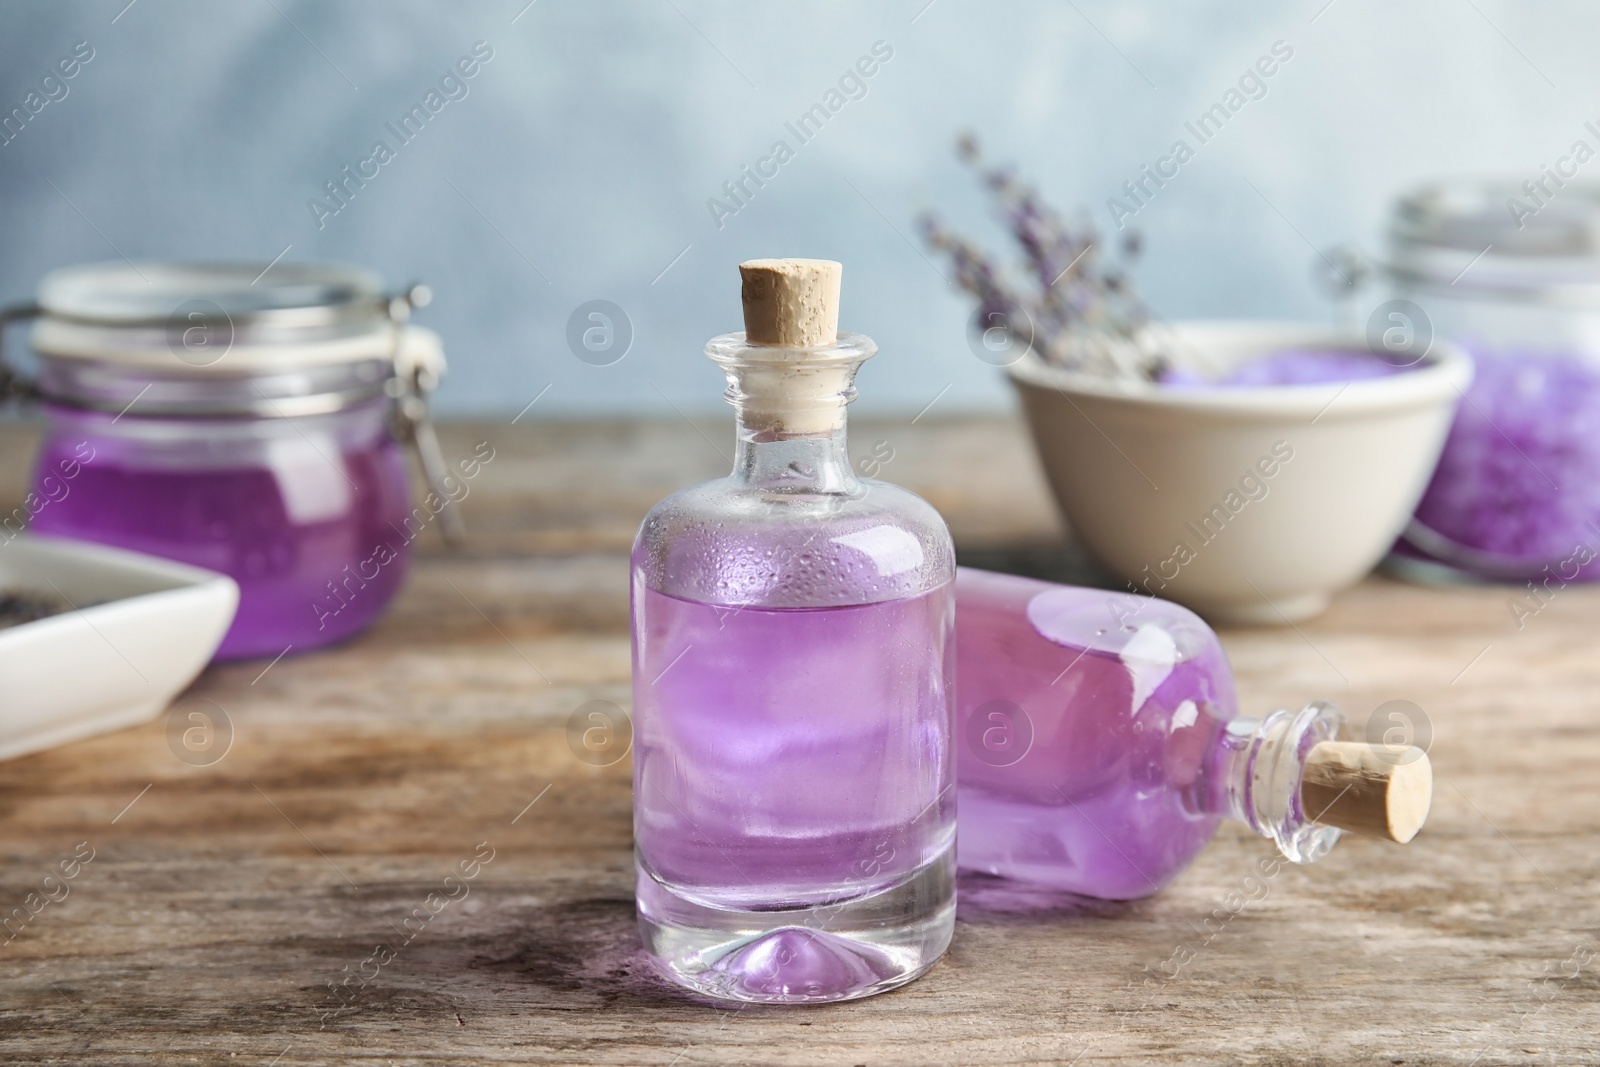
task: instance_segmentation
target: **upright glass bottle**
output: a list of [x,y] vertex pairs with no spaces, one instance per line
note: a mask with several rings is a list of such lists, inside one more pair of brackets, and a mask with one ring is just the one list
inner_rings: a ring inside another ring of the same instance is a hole
[[639,924],[648,953],[667,978],[701,993],[732,1000],[789,1003],[852,999],[893,988],[921,974],[945,951],[954,926],[954,548],[935,509],[907,490],[854,476],[846,453],[845,412],[857,367],[876,350],[869,338],[836,332],[840,265],[823,261],[761,260],[741,265],[747,331],[713,338],[706,351],[727,373],[727,397],[739,416],[733,474],[671,496],[648,513],[632,554],[637,894]]
[[1337,741],[1342,718],[1331,705],[1316,702],[1295,713],[1280,710],[1258,720],[1238,718],[1232,673],[1217,637],[1194,612],[1157,598],[1065,586],[964,568],[957,574],[959,702],[960,866],[1110,900],[1145,897],[1165,886],[1190,863],[1225,818],[1236,819],[1275,843],[1288,860],[1304,864],[1324,856],[1346,829],[1408,842],[1425,820],[1431,796],[1431,768],[1421,749]]

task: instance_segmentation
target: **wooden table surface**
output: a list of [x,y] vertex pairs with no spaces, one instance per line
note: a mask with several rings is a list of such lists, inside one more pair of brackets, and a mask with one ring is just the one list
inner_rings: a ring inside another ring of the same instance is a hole
[[[1230,904],[1269,845],[1230,825],[1175,885],[1151,900],[1125,904],[1017,898],[966,880],[952,951],[921,980],[891,994],[832,1008],[719,1010],[684,1000],[643,965],[633,925],[629,760],[598,768],[577,759],[565,738],[568,715],[589,699],[629,704],[626,551],[641,515],[669,490],[726,472],[730,419],[699,422],[471,424],[445,428],[452,455],[488,440],[496,452],[464,501],[472,541],[456,554],[427,541],[398,602],[371,632],[338,650],[208,669],[171,712],[225,712],[235,736],[221,761],[194,767],[168,748],[166,719],[0,766],[0,912],[21,904],[61,860],[92,853],[60,898],[0,948],[0,1062],[298,1064],[367,1060],[380,1063],[735,1064],[1091,1063],[1158,1056],[1180,1063],[1477,1064],[1600,1063],[1600,653],[1600,589],[1567,588],[1517,630],[1505,588],[1424,588],[1374,576],[1300,628],[1224,631],[1247,711],[1334,698],[1358,725],[1385,700],[1413,700],[1432,722],[1436,794],[1430,825],[1409,848],[1349,838],[1315,867],[1285,867],[1241,907]],[[1067,576],[1076,573],[1022,432],[1009,419],[925,419],[915,425],[858,420],[851,435],[859,454],[885,441],[895,454],[881,475],[919,490],[947,514],[965,562]],[[0,502],[20,499],[35,430],[0,425]],[[486,858],[464,897],[430,911],[452,868]]]

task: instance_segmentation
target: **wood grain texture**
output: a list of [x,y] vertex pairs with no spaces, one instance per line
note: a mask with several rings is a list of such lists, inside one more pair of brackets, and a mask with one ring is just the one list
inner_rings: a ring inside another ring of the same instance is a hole
[[[1333,698],[1360,724],[1385,700],[1412,700],[1430,719],[1437,795],[1429,825],[1409,848],[1348,838],[1321,864],[1259,875],[1268,844],[1230,827],[1159,897],[1127,905],[1078,901],[965,878],[955,946],[927,976],[898,992],[837,1008],[721,1010],[684,999],[643,967],[632,925],[629,766],[581,763],[566,743],[566,718],[587,699],[629,703],[626,547],[644,510],[671,489],[725,472],[729,420],[697,422],[447,426],[452,455],[488,439],[497,451],[465,502],[472,537],[457,555],[428,542],[393,610],[370,633],[334,651],[209,669],[172,712],[224,710],[235,731],[227,756],[205,768],[182,763],[167,745],[165,720],[0,765],[0,913],[17,906],[83,841],[95,856],[0,954],[0,1061],[153,1065],[157,1063],[924,1064],[1098,1063],[1161,1057],[1182,1063],[1451,1064],[1600,1063],[1600,728],[1599,589],[1566,589],[1519,631],[1503,588],[1420,588],[1374,576],[1300,628],[1225,631],[1247,711]],[[948,515],[965,561],[1063,577],[1093,575],[1066,548],[1021,429],[1007,420],[929,418],[912,425],[859,420],[851,432],[859,456],[893,449],[882,475],[924,493]],[[0,501],[21,496],[34,430],[0,425]],[[448,873],[492,848],[465,898],[428,910]],[[329,989],[348,969],[373,975],[342,998]],[[394,959],[363,967],[380,941],[396,947]]]

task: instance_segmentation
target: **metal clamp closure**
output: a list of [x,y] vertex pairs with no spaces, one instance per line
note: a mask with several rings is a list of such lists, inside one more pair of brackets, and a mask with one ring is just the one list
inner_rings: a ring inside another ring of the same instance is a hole
[[396,373],[390,384],[395,402],[394,434],[415,451],[430,490],[444,502],[440,513],[442,534],[449,547],[460,547],[466,535],[466,527],[456,502],[447,491],[445,483],[448,471],[429,412],[429,398],[439,382],[435,368],[422,361],[407,362],[402,355],[405,330],[414,309],[424,307],[431,302],[431,290],[423,284],[414,284],[389,298],[385,310],[393,330],[394,342],[393,357]]
[[11,399],[32,400],[37,398],[38,392],[34,382],[13,368],[4,358],[6,329],[15,323],[32,320],[43,313],[39,304],[30,302],[0,309],[0,408]]

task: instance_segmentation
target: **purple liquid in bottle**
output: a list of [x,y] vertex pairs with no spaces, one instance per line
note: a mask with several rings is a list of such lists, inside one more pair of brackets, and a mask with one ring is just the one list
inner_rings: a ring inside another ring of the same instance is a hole
[[934,860],[949,846],[951,797],[929,804],[943,789],[944,739],[926,727],[928,709],[942,706],[945,677],[928,672],[929,656],[944,657],[922,643],[921,634],[950,634],[951,592],[947,586],[920,596],[887,602],[812,609],[768,609],[704,604],[646,591],[639,639],[642,686],[637,751],[640,790],[651,803],[637,824],[652,874],[681,893],[745,907],[804,907],[888,887]]
[[1315,705],[1295,717],[1281,711],[1259,722],[1238,719],[1232,673],[1215,634],[1193,612],[1160,599],[1058,585],[963,568],[958,573],[959,866],[1099,898],[1128,899],[1152,895],[1178,875],[1213,836],[1223,816],[1238,818],[1277,842],[1291,860],[1309,861],[1328,851],[1340,831],[1310,823],[1299,805],[1299,769],[1312,744],[1332,738],[1339,723],[1332,709]]
[[[290,645],[297,652],[343,640],[370,624],[398,591],[409,558],[408,491],[404,457],[386,430],[384,402],[330,416],[297,420],[304,437],[287,427],[269,427],[254,439],[241,438],[242,423],[126,418],[48,405],[51,429],[39,451],[34,484],[49,501],[33,520],[33,530],[146,552],[228,574],[241,586],[239,610],[217,653],[217,660],[279,655]],[[49,476],[66,490],[44,494],[41,486]],[[287,420],[253,420],[257,425]]]
[[[803,917],[778,931],[720,957],[698,983],[708,992],[740,999],[831,1000],[897,984],[909,954],[902,947],[830,932],[859,901],[891,896],[904,887],[926,896],[927,870],[939,871],[952,848],[955,800],[945,724],[949,679],[928,667],[953,661],[952,595],[948,585],[920,596],[878,603],[803,610],[719,606],[645,592],[638,655],[636,787],[642,805],[635,825],[641,868],[641,914],[671,921],[681,901],[718,909],[749,909],[753,923],[784,912]],[[928,634],[943,638],[942,648],[924,643]]]
[[680,985],[717,998],[772,1003],[825,1002],[871,995],[914,979],[942,954],[953,932],[955,819],[953,549],[938,513],[905,489],[854,477],[845,447],[843,412],[855,366],[873,352],[865,338],[843,336],[820,360],[827,384],[793,401],[787,366],[736,334],[714,340],[707,351],[727,369],[741,420],[733,475],[676,494],[654,508],[641,527],[633,555],[635,840],[639,924],[648,955],[662,973]]

